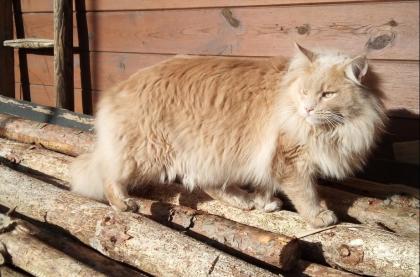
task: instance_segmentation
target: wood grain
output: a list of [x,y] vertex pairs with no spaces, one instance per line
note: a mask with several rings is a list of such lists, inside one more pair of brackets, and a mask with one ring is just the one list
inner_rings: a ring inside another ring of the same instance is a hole
[[[369,86],[373,85],[382,91],[386,96],[386,105],[393,115],[401,115],[407,117],[412,117],[419,114],[419,66],[418,62],[412,61],[392,61],[370,60],[372,74]],[[90,53],[91,75],[91,86],[94,91],[99,91],[107,89],[119,82],[125,79],[138,70],[169,58],[169,55],[144,54],[123,53],[93,52]],[[29,80],[32,85],[45,85],[49,86],[53,84],[52,75],[52,57],[29,54],[27,56],[29,67]],[[54,97],[48,94],[42,95],[36,95],[40,89],[36,86],[36,92],[31,93],[35,102],[39,104],[52,105],[51,101]],[[74,74],[75,88],[81,89],[81,75],[78,56],[74,64],[75,70]],[[80,91],[76,89],[76,96],[75,103],[77,111],[80,111],[81,99],[77,98]],[[15,74],[19,80],[19,63],[15,68]],[[49,93],[48,87],[45,92]],[[18,61],[18,57],[16,53],[16,60]],[[37,102],[42,98],[42,102]]]
[[[122,0],[118,1],[110,0],[86,0],[86,9],[89,11],[103,11],[136,10],[176,9],[213,7],[230,7],[253,6],[289,5],[316,4],[336,3],[359,2],[372,2],[375,0],[243,0],[239,1],[233,0],[179,0],[175,1],[161,0],[140,0],[136,1],[128,0]],[[50,11],[54,0],[39,0],[35,1],[27,0],[22,0],[22,12],[46,12]]]
[[63,108],[70,110],[74,110],[73,88],[74,83],[73,78],[74,75],[73,70],[73,21],[72,8],[73,0],[55,0],[54,3],[54,79],[54,88],[56,96],[56,107]]
[[[53,85],[29,85],[31,100],[32,103],[44,105],[54,107],[56,102],[56,97]],[[82,99],[82,91],[79,87],[74,90],[74,112],[83,112]],[[15,97],[17,99],[22,100],[23,98],[22,84],[16,82]],[[98,96],[98,92],[96,91],[91,92],[92,96],[93,102],[96,103]]]
[[[237,55],[254,56],[291,55],[293,51],[293,42],[296,41],[308,47],[334,47],[350,53],[361,53],[368,44],[370,58],[410,60],[418,60],[419,50],[418,33],[419,2],[393,2],[351,3],[345,5],[326,5],[321,8],[316,5],[255,7],[243,7],[226,10],[218,8],[208,9],[138,11],[116,12],[87,12],[87,19],[91,50],[100,51],[150,53],[185,54]],[[48,38],[52,36],[52,21],[50,13],[27,13],[23,14],[26,36]],[[75,36],[75,46],[78,38]]]

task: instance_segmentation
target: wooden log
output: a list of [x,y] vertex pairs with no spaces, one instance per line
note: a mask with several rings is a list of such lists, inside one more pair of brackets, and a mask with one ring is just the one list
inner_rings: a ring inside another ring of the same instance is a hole
[[13,38],[13,20],[12,1],[2,0],[0,3],[0,95],[6,95],[4,96],[14,97],[15,92],[14,60],[14,56],[13,49],[4,46],[3,41]]
[[74,84],[73,77],[73,7],[72,9],[73,1],[69,0],[54,0],[54,83],[56,95],[56,107],[74,110],[73,89]]
[[[14,224],[13,229],[8,231],[4,236],[0,234],[0,241],[5,241],[6,250],[13,262],[18,260],[19,264],[12,264],[34,274],[34,269],[37,276],[42,273],[44,276],[49,272],[44,272],[44,266],[49,270],[54,270],[59,267],[58,272],[51,275],[56,275],[61,272],[62,276],[75,273],[82,275],[91,272],[95,275],[100,276],[111,276],[113,277],[122,276],[145,277],[145,274],[101,255],[95,251],[73,239],[68,238],[65,234],[57,230],[51,231],[47,229],[43,226],[41,227],[20,219],[12,219],[6,215],[0,214],[1,218],[5,219]],[[42,249],[51,254],[47,255],[34,256],[37,251]],[[59,264],[55,263],[54,254],[59,258]],[[70,263],[69,267],[62,263],[62,260]],[[80,264],[83,271],[75,271]],[[8,246],[10,246],[15,251],[10,253]],[[27,245],[22,246],[20,245],[28,241]],[[38,260],[40,260],[40,264],[38,266]],[[17,238],[21,240],[16,242]]]
[[[216,216],[208,214],[186,207],[179,206],[146,199],[138,200],[139,212],[146,215],[159,222],[182,230],[193,236],[199,235],[201,239],[207,242],[217,242],[224,249],[231,249],[252,257],[266,263],[285,270],[292,268],[296,263],[300,255],[298,247],[298,241],[293,238],[265,231]],[[69,187],[68,183],[59,180],[69,180],[68,166],[72,160],[71,157],[39,148],[31,148],[29,145],[0,139],[0,157],[9,161],[10,163],[27,170],[31,168],[31,173],[35,173],[40,178],[48,182],[53,182],[67,188]]]
[[329,187],[323,186],[319,186],[321,196],[325,198],[328,207],[337,212],[342,219],[346,219],[350,221],[357,221],[364,224],[384,228],[404,236],[418,238],[419,234],[419,210],[413,202],[417,202],[418,206],[418,199],[406,199],[407,201],[402,200],[403,197],[392,197],[384,200],[370,197],[362,197],[359,195]]
[[419,256],[418,239],[404,237],[381,229],[357,224],[339,224],[330,229],[307,236],[305,235],[314,231],[300,216],[293,212],[284,210],[273,213],[266,213],[256,210],[245,212],[235,208],[226,206],[219,202],[210,198],[202,192],[197,191],[190,193],[180,187],[173,186],[164,188],[157,186],[150,188],[147,193],[147,197],[164,202],[194,207],[200,210],[265,230],[292,236],[301,237],[302,257],[313,262],[327,262],[330,266],[341,268],[359,274],[378,276],[417,276],[419,271],[418,262]]
[[93,144],[93,135],[76,129],[67,128],[45,123],[39,123],[4,114],[0,114],[0,136],[19,141],[32,144],[39,144],[46,148],[72,156],[76,156],[90,150]]
[[197,241],[187,237],[138,214],[116,212],[108,206],[65,191],[23,174],[0,165],[0,204],[7,207],[16,207],[16,212],[40,221],[56,225],[66,230],[85,244],[89,245],[103,254],[116,260],[129,264],[154,275],[161,276],[203,276],[211,274],[218,276],[276,276],[270,272],[252,265]]
[[356,178],[349,178],[340,183],[340,187],[344,189],[348,189],[359,194],[375,197],[384,198],[390,197],[397,194],[403,194],[415,197],[415,198],[420,199],[420,192],[418,188],[397,184],[384,184],[372,181]]
[[54,46],[54,41],[50,39],[30,38],[23,38],[25,39],[20,39],[6,40],[3,42],[3,46],[15,48],[21,49],[19,48],[36,49],[53,48]]
[[[21,268],[27,272],[36,276],[64,276],[71,272],[77,273],[80,276],[107,276],[85,265],[79,261],[38,240],[37,238],[31,235],[29,230],[22,226],[16,224],[12,230],[0,232],[0,243],[6,248],[8,262],[9,262],[15,266]],[[0,222],[4,222],[4,217],[6,216],[0,214]],[[0,226],[0,230],[8,226]]]
[[[415,260],[418,256],[417,241],[412,239],[406,238],[371,227],[359,225],[345,225],[326,231],[331,237],[326,236],[322,233],[303,238],[303,253],[306,259],[321,262],[324,258],[331,265],[355,272],[380,276],[392,276],[392,274],[402,274],[402,276],[409,276],[410,272],[417,272],[418,270]],[[187,192],[179,186],[170,186],[149,188],[147,196],[153,199],[169,203],[197,208],[203,211],[236,221],[245,224],[269,231],[293,236],[312,231],[311,227],[295,213],[287,211],[281,211],[269,214],[258,211],[245,212],[222,204],[197,191],[192,193]],[[25,145],[12,148],[17,150],[5,150],[7,145],[23,145],[15,142],[6,143],[1,141],[4,150],[0,150],[0,156],[5,156],[9,153],[14,153],[23,157],[21,164],[27,167],[42,171],[44,167],[48,173],[58,178],[69,178],[68,173],[58,173],[67,171],[69,160],[58,158],[54,160],[48,160],[55,155],[62,155],[42,149],[34,149],[28,150]],[[340,247],[348,245],[353,251],[350,255],[360,255],[360,248],[353,249],[351,245],[355,242],[360,242],[360,238],[363,242],[362,248],[365,258],[349,264],[347,256],[342,257],[339,252]],[[181,216],[177,224],[185,224],[188,220],[183,221]],[[49,157],[44,165],[42,157]],[[363,240],[366,236],[367,242]],[[50,167],[51,163],[55,165]]]

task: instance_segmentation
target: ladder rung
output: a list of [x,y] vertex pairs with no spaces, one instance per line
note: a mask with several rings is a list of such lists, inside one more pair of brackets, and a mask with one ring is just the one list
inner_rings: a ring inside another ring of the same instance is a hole
[[23,38],[25,39],[21,39],[5,40],[3,43],[4,46],[16,48],[41,49],[42,48],[53,48],[54,46],[54,41],[50,39],[29,38]]

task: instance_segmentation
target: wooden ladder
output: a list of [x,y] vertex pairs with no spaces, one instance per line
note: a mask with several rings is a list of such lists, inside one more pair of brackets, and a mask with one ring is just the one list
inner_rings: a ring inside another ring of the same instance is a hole
[[[54,39],[27,38],[9,39],[13,37],[13,32],[12,19],[13,15],[12,0],[0,0],[0,42],[2,42],[2,46],[0,46],[0,94],[10,96],[14,96],[14,73],[13,62],[14,52],[12,48],[23,49],[37,49],[54,48],[54,89],[56,96],[56,107],[74,110],[73,50],[73,0],[54,0]],[[5,48],[10,47],[10,50]]]

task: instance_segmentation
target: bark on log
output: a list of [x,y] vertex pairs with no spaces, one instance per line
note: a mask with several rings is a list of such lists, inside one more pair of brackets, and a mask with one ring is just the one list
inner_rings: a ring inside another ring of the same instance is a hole
[[93,201],[57,188],[38,180],[0,165],[0,204],[9,207],[16,207],[17,212],[34,219],[62,227],[83,242],[104,254],[116,260],[124,262],[152,274],[160,276],[205,276],[209,275],[222,276],[274,276],[276,275],[240,260],[172,230],[138,214],[115,212],[107,205]]
[[4,114],[0,114],[0,136],[3,137],[27,143],[41,145],[46,148],[72,156],[76,156],[82,153],[89,151],[93,145],[94,136],[90,133],[81,131],[76,129],[68,128],[50,124],[36,122]]
[[[389,276],[401,274],[401,276],[410,276],[410,272],[418,272],[418,266],[416,261],[418,254],[417,242],[411,239],[401,238],[397,235],[360,225],[348,225],[335,228],[303,239],[305,258],[320,262],[324,257],[330,265],[343,268],[349,271],[380,276]],[[245,212],[222,204],[197,191],[192,193],[186,192],[179,186],[174,185],[163,189],[158,187],[150,188],[147,194],[150,198],[170,203],[192,207],[248,225],[262,229],[291,236],[312,230],[295,212],[281,211],[269,214],[257,211]],[[50,156],[52,152],[42,149],[33,149],[25,151],[33,154],[24,154],[25,152],[16,151],[13,153],[25,156],[22,162],[25,166],[40,170],[44,167],[42,156]],[[350,256],[360,255],[360,249],[352,246],[353,242],[360,243],[361,239],[363,243],[362,248],[364,258],[355,262],[348,262],[349,258],[340,254],[339,250],[343,245],[351,248]],[[66,171],[68,163],[59,158],[54,161],[49,160],[44,168],[51,168],[48,164],[53,163],[56,169],[62,172]],[[0,150],[0,156],[11,151]],[[59,178],[69,178],[61,174],[55,174]],[[49,174],[54,174],[54,168],[50,169]],[[15,142],[11,142],[7,144],[22,145]],[[2,143],[5,149],[6,143]],[[22,146],[23,150],[28,149]],[[325,235],[330,234],[331,238]]]
[[[13,224],[13,228],[6,234],[0,234],[0,242],[3,242],[7,249],[7,253],[11,256],[12,262],[16,261],[20,264],[12,263],[33,274],[46,274],[45,270],[57,270],[53,275],[58,275],[61,271],[62,276],[70,274],[85,275],[92,271],[93,275],[114,277],[121,276],[146,277],[145,274],[130,268],[103,256],[73,239],[68,238],[64,234],[50,231],[43,227],[36,226],[26,221],[19,219],[14,220],[7,216],[0,214],[0,218],[7,219]],[[49,255],[43,255],[35,256],[38,250],[44,250]],[[15,251],[10,253],[9,245]],[[59,263],[54,262],[57,257]],[[66,267],[65,262],[71,265]],[[79,266],[81,270],[75,271]],[[17,238],[20,241],[16,242]]]
[[[295,265],[300,255],[298,244],[296,239],[262,230],[209,214],[201,213],[191,208],[162,203],[151,200],[144,199],[138,202],[139,206],[139,212],[146,215],[159,222],[172,227],[176,226],[192,236],[198,234],[201,240],[208,242],[217,242],[228,248],[233,249],[247,255],[282,269],[287,270]],[[60,179],[68,181],[68,165],[71,161],[71,157],[59,153],[55,153],[41,148],[34,148],[28,149],[28,145],[16,142],[0,139],[0,156],[19,166],[25,170],[29,168],[36,174],[41,171],[50,177],[37,174],[43,180],[50,182],[53,175],[53,182],[59,184],[68,188],[68,184],[59,180]]]
[[388,198],[384,200],[376,198],[364,197],[348,192],[324,186],[319,186],[321,196],[325,198],[328,206],[339,214],[341,218],[350,221],[357,221],[364,224],[387,229],[404,236],[418,238],[419,234],[419,209],[412,206],[417,199],[409,198],[404,201],[404,197],[399,196]]
[[[68,272],[73,272],[80,276],[106,276],[106,275],[94,270],[75,259],[40,241],[30,234],[28,230],[17,224],[13,229],[0,234],[0,243],[2,243],[7,252],[7,258],[11,264],[24,270],[27,272],[36,276],[64,276],[68,274]],[[3,218],[5,216],[0,214]]]

